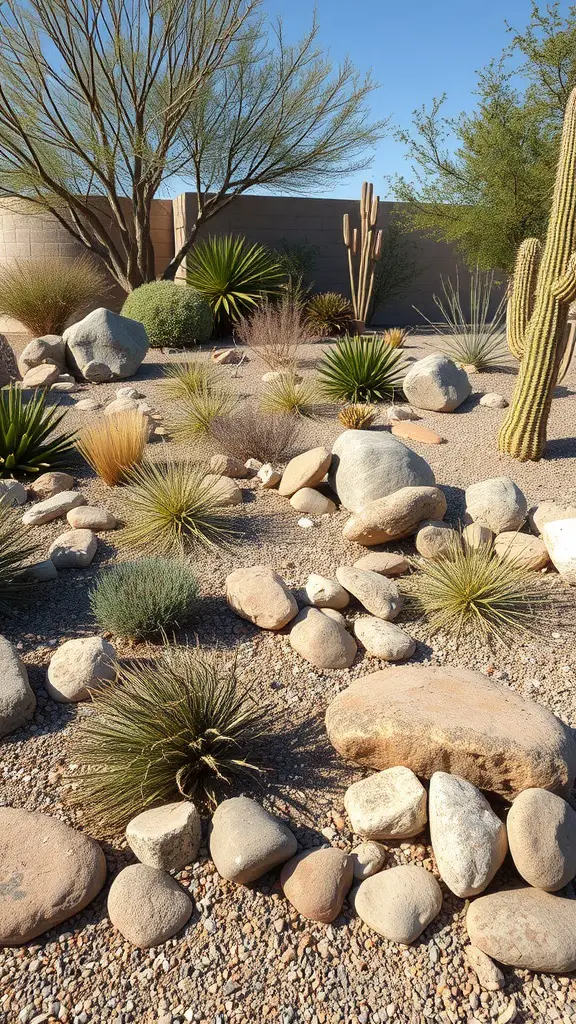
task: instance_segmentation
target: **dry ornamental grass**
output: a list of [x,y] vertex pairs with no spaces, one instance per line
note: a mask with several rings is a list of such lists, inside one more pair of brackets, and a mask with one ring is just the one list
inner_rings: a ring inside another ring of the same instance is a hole
[[141,463],[148,437],[148,421],[139,411],[134,410],[102,417],[82,430],[76,446],[88,464],[109,486],[113,486],[125,480],[132,469]]
[[285,295],[276,304],[266,301],[247,318],[243,319],[236,328],[236,334],[240,343],[257,352],[271,370],[283,370],[289,368],[295,368],[300,347],[307,339],[307,332],[302,304],[291,296]]
[[235,410],[226,416],[218,417],[212,422],[212,436],[226,453],[243,461],[253,457],[264,463],[286,461],[291,455],[299,429],[298,418],[283,414],[263,413],[254,404],[244,403]]

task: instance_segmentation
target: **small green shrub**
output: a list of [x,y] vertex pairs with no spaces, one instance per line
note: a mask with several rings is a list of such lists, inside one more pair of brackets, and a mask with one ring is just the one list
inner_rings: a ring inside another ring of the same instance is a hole
[[391,348],[382,338],[367,336],[347,336],[341,340],[331,349],[325,350],[318,368],[320,389],[328,399],[339,402],[362,403],[373,402],[393,398],[395,392],[401,389],[406,370],[404,356],[400,350]]
[[142,557],[138,561],[122,563],[102,573],[89,596],[92,611],[100,628],[113,634],[131,639],[138,639],[159,634],[163,631],[184,625],[195,611],[198,599],[198,584],[191,568],[182,558],[154,557]]
[[308,301],[306,305],[306,325],[310,334],[316,337],[325,337],[343,334],[350,328],[354,315],[352,305],[343,295],[333,292],[315,294]]
[[167,366],[164,372],[164,379],[160,381],[159,388],[162,394],[168,399],[176,401],[186,400],[202,391],[211,389],[223,382],[222,374],[219,368],[211,363],[198,360],[191,360],[185,363],[174,363]]
[[210,238],[196,244],[187,258],[187,280],[190,285],[205,296],[213,311],[215,325],[221,333],[228,331],[259,304],[262,299],[279,291],[283,272],[274,254],[259,244],[249,244],[241,237],[226,236]]
[[0,611],[9,612],[13,604],[13,600],[36,583],[27,575],[26,568],[29,557],[37,551],[37,545],[30,542],[30,533],[22,524],[20,515],[7,505],[5,501],[0,500]]
[[218,486],[214,481],[206,480],[207,470],[187,463],[145,464],[134,469],[129,478],[130,483],[124,492],[128,513],[129,525],[125,535],[127,543],[163,554],[182,551],[197,544],[216,545],[232,539],[234,535],[230,520],[221,510],[218,500]]
[[244,462],[249,458],[254,458],[264,463],[273,463],[284,462],[290,457],[299,429],[298,418],[283,414],[263,413],[254,404],[242,403],[237,409],[225,416],[216,417],[212,424],[212,436],[227,454],[237,458]]
[[217,417],[226,415],[232,411],[236,405],[238,400],[234,391],[226,383],[215,387],[208,385],[201,386],[196,393],[188,395],[186,399],[181,401],[177,413],[177,417],[170,426],[176,438],[184,441],[210,434],[213,421]]
[[213,318],[210,306],[205,297],[193,288],[166,281],[157,281],[142,285],[127,296],[122,309],[122,315],[141,322],[146,328],[150,345],[154,347],[169,347],[184,348],[207,342],[212,334],[213,326]]
[[0,478],[41,473],[68,465],[74,444],[74,433],[64,433],[52,436],[64,417],[66,412],[58,412],[57,406],[48,408],[46,404],[46,394],[39,391],[25,401],[24,392],[12,383],[7,388],[0,391]]
[[249,747],[267,729],[267,708],[254,701],[238,684],[234,661],[208,655],[195,648],[166,647],[157,663],[120,669],[117,681],[100,686],[92,698],[92,714],[78,721],[71,743],[71,759],[78,768],[69,778],[75,783],[68,799],[79,808],[90,831],[100,837],[121,832],[132,817],[151,806],[183,799],[214,806],[218,796],[233,780],[262,771],[247,760]]
[[299,382],[293,374],[287,373],[266,384],[263,390],[261,403],[262,411],[266,413],[291,413],[305,417],[309,417],[313,415],[315,405],[318,403],[318,388],[314,380],[306,379]]
[[12,262],[0,269],[0,315],[13,318],[21,323],[35,336],[51,334],[61,335],[73,315],[97,295],[101,296],[107,287],[104,273],[88,255],[79,255],[70,262],[53,258],[35,258]]

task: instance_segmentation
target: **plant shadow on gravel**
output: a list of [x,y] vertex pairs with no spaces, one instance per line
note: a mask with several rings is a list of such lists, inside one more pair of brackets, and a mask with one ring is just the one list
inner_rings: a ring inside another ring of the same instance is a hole
[[576,437],[566,437],[564,438],[548,439],[544,453],[543,461],[571,459],[576,458]]

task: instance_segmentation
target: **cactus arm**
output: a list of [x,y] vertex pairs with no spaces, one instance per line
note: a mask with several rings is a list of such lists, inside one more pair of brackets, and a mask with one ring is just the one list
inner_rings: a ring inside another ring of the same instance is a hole
[[521,359],[523,352],[526,332],[533,309],[536,283],[542,248],[539,240],[535,238],[528,238],[520,246],[517,256],[507,309],[507,338],[510,351],[517,359]]
[[572,254],[569,260],[566,272],[557,280],[551,285],[551,292],[554,297],[560,301],[572,302],[576,297],[576,254]]

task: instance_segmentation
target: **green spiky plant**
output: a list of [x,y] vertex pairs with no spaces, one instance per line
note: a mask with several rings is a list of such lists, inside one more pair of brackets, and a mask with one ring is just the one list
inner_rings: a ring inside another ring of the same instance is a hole
[[167,629],[183,627],[194,613],[198,604],[198,584],[191,566],[180,557],[140,557],[137,561],[121,563],[100,573],[95,586],[89,595],[91,610],[100,628],[104,631],[132,640],[161,635]]
[[510,298],[510,345],[521,353],[520,369],[513,399],[501,427],[498,442],[500,451],[523,461],[540,459],[545,450],[547,425],[554,389],[570,358],[574,332],[569,332],[567,326],[569,306],[576,296],[576,91],[572,90],[566,107],[550,219],[545,243],[539,260],[537,242],[525,243],[519,250],[515,281]]
[[234,781],[263,771],[249,760],[248,752],[253,742],[267,731],[268,709],[238,684],[235,661],[206,654],[195,648],[167,646],[156,663],[120,668],[117,681],[101,686],[92,695],[92,713],[80,721],[71,742],[70,759],[77,767],[69,777],[74,786],[69,789],[69,801],[78,808],[91,832],[101,838],[121,832],[132,817],[150,807],[184,798],[213,808],[219,795]]
[[187,258],[187,283],[207,298],[213,312],[215,327],[222,333],[226,332],[254,309],[264,296],[278,294],[284,273],[276,257],[263,246],[257,243],[249,245],[243,237],[229,236],[209,238],[196,244]]
[[167,366],[164,371],[164,377],[159,383],[159,390],[167,399],[178,401],[185,400],[205,390],[209,390],[221,384],[223,379],[220,369],[211,363],[198,360],[191,360],[184,363],[174,363]]
[[325,350],[318,369],[320,388],[324,395],[332,401],[354,403],[370,403],[392,398],[401,389],[406,370],[405,358],[401,350],[392,348],[382,338],[369,336],[346,336],[331,349]]
[[289,413],[304,417],[312,417],[319,397],[317,384],[314,380],[306,379],[299,381],[293,374],[285,373],[278,378],[267,383],[262,393],[261,406],[263,412],[273,414]]
[[170,425],[172,432],[177,439],[186,440],[195,439],[200,436],[210,434],[212,422],[216,417],[225,416],[231,412],[237,404],[238,399],[235,393],[226,383],[213,386],[209,384],[200,385],[199,389],[194,393],[189,393],[185,399],[181,399],[177,411],[177,417]]
[[306,325],[309,332],[316,337],[325,337],[343,334],[350,329],[354,314],[350,301],[340,294],[335,292],[317,293],[309,299],[306,305]]
[[35,581],[26,573],[28,559],[37,551],[37,545],[30,542],[29,531],[22,525],[20,517],[7,503],[5,499],[0,501],[0,611],[5,612],[9,611],[15,598],[19,597],[32,586],[36,585]]
[[58,407],[47,407],[46,393],[39,391],[25,401],[23,393],[15,384],[11,384],[0,392],[0,478],[39,474],[46,471],[69,465],[74,442],[74,433],[63,433],[53,437],[54,433],[66,414],[58,411]]
[[125,537],[127,543],[162,554],[187,550],[199,544],[215,546],[234,540],[235,532],[228,516],[222,513],[218,490],[218,479],[206,479],[206,468],[185,463],[173,463],[161,464],[145,463],[131,471],[128,487],[122,492],[126,502],[129,522]]

